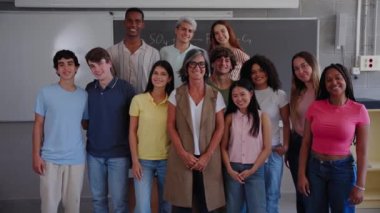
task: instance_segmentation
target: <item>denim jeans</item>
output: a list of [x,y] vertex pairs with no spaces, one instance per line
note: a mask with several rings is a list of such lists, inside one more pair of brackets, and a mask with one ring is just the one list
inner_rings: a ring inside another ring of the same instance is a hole
[[355,212],[355,206],[348,202],[349,195],[356,180],[356,166],[352,156],[341,160],[329,161],[322,161],[311,155],[308,165],[308,173],[307,171],[310,187],[310,195],[306,199],[306,212],[311,213],[328,213],[330,208],[331,213],[351,213]]
[[134,183],[135,191],[136,202],[135,213],[151,213],[151,195],[153,178],[157,175],[158,192],[159,206],[159,213],[170,213],[171,209],[170,204],[163,200],[163,189],[166,172],[167,166],[167,160],[139,160],[142,168],[142,179],[140,180],[134,179]]
[[305,209],[304,198],[302,194],[297,190],[298,172],[299,158],[299,154],[301,146],[302,140],[302,136],[301,136],[295,132],[292,132],[291,136],[291,140],[289,146],[289,148],[287,154],[287,158],[289,163],[289,167],[292,177],[296,191],[296,199],[297,213],[305,213]]
[[[226,212],[229,213],[237,213],[242,212],[243,206],[245,204],[248,213],[266,213],[265,185],[264,172],[264,167],[262,166],[252,175],[245,179],[244,184],[240,184],[239,182],[235,180],[225,171],[226,191],[226,201],[227,199]],[[248,164],[234,163],[230,162],[231,166],[235,171],[240,172],[251,168],[253,164]]]
[[267,162],[265,164],[265,179],[266,197],[267,207],[266,205],[267,211],[265,212],[270,213],[278,213],[279,211],[278,209],[280,197],[281,197],[280,191],[281,187],[281,181],[283,173],[283,157],[281,156],[277,153],[273,151],[272,152],[268,158]]
[[90,187],[92,193],[93,213],[109,213],[108,204],[108,195],[110,193],[113,210],[113,212],[118,213],[128,213],[128,171],[130,164],[129,158],[107,158],[95,157],[87,153],[88,172]]

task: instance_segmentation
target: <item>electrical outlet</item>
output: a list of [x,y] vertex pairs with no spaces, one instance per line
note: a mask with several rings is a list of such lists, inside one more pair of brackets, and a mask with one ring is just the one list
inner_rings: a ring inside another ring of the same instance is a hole
[[380,55],[367,55],[365,56],[360,56],[360,71],[380,71]]
[[352,75],[359,75],[360,73],[360,68],[358,67],[352,67],[351,71]]

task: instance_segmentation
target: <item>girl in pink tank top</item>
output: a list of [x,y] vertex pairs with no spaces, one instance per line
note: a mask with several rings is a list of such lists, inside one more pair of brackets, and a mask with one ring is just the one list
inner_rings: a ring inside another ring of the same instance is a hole
[[259,110],[259,106],[255,97],[253,85],[246,78],[233,83],[230,89],[228,106],[225,115],[225,130],[222,141],[222,156],[225,169],[226,203],[227,213],[241,212],[244,205],[247,206],[247,213],[256,212],[266,213],[266,204],[264,170],[263,166],[271,151],[271,127],[270,120],[267,114]]

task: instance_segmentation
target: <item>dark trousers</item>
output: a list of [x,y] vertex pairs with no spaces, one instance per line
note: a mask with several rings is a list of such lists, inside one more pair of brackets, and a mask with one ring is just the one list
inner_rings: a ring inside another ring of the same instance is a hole
[[172,205],[172,213],[190,213],[195,212],[204,213],[210,213],[207,208],[206,203],[204,187],[203,179],[203,175],[201,172],[193,170],[193,175],[193,206],[196,210],[194,211],[193,208],[188,208],[176,206]]
[[297,213],[304,213],[305,211],[305,203],[303,195],[297,190],[298,174],[299,155],[302,141],[302,136],[293,131],[291,134],[290,143],[289,148],[287,153],[287,157],[289,164],[289,168],[292,176],[296,191],[296,195]]

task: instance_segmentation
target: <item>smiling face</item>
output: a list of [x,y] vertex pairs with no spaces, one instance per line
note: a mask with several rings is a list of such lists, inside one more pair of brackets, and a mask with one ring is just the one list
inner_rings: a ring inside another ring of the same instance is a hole
[[74,60],[72,58],[68,59],[62,58],[58,60],[56,74],[63,80],[73,80],[78,69],[78,68],[75,64]]
[[262,69],[258,64],[253,64],[251,70],[251,79],[254,85],[255,89],[264,89],[268,87],[268,78],[267,73],[263,70]]
[[110,74],[112,78],[111,69],[112,65],[110,61],[108,63],[105,59],[101,59],[101,61],[97,62],[88,61],[88,66],[89,64],[90,69],[93,74],[95,78],[101,81],[106,79],[110,77]]
[[216,26],[215,24],[213,31],[215,36],[215,40],[217,41],[219,45],[224,46],[229,46],[229,40],[230,38],[228,30],[225,25],[217,24]]
[[124,24],[126,31],[126,36],[129,37],[139,37],[142,29],[144,28],[144,21],[141,13],[134,11],[132,11],[128,13],[125,20],[124,19]]
[[212,64],[213,72],[214,70],[215,74],[220,75],[228,74],[232,69],[232,66],[231,61],[229,57],[223,57],[223,56],[221,57],[216,59]]
[[188,63],[187,72],[189,79],[189,81],[196,80],[203,80],[206,70],[206,64],[205,60],[203,56],[199,54],[199,55],[196,56]]
[[168,73],[166,69],[160,66],[156,66],[154,70],[153,71],[151,79],[153,86],[157,88],[165,88],[168,83],[172,80]]
[[313,71],[311,66],[307,63],[305,59],[301,57],[298,57],[293,60],[293,67],[295,76],[301,81],[305,83],[307,83],[311,81],[312,79],[312,73]]
[[339,71],[334,68],[331,68],[326,71],[326,75],[325,80],[326,89],[330,95],[331,96],[338,97],[345,96],[346,88],[346,82],[343,76]]
[[193,26],[189,23],[184,21],[176,27],[175,32],[176,38],[176,42],[185,43],[185,44],[189,44],[194,35],[194,31]]
[[237,86],[232,89],[231,95],[233,103],[237,106],[242,113],[246,113],[250,102],[253,95],[253,92],[251,92],[244,88],[244,87]]

